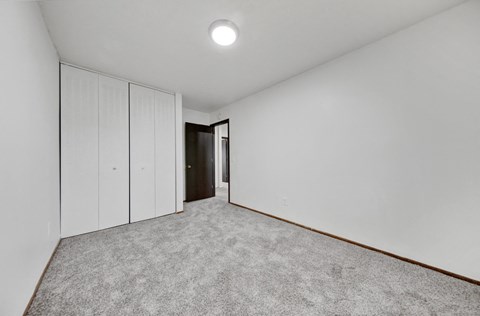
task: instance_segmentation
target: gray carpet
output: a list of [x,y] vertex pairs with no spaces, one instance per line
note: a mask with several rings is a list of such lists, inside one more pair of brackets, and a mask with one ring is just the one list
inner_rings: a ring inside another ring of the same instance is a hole
[[218,198],[188,203],[183,214],[169,216],[66,239],[62,241],[28,314],[33,315],[317,315],[480,315],[480,287],[346,243],[230,205]]
[[215,197],[221,199],[225,201],[228,201],[228,184],[223,184],[226,186],[222,187],[218,187],[216,188]]

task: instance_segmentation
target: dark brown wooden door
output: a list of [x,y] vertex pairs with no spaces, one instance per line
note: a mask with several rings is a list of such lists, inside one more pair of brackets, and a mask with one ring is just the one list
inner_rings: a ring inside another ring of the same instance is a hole
[[213,127],[189,123],[186,123],[185,143],[186,145],[185,151],[186,169],[186,201],[194,201],[215,196],[214,179],[214,129]]

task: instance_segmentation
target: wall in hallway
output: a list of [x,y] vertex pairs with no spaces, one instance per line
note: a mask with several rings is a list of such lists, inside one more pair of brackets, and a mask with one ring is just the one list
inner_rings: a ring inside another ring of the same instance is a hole
[[216,187],[226,187],[227,183],[223,182],[222,177],[223,171],[222,160],[223,156],[222,147],[222,137],[228,137],[228,124],[224,124],[215,127],[215,181]]
[[478,227],[480,215],[480,1],[470,1],[307,72],[211,113],[212,121],[230,118],[232,202],[236,203],[450,271],[480,280],[480,231]]
[[0,166],[0,194],[2,221],[0,232],[0,249],[2,249],[0,276],[0,315],[18,315],[22,314],[47,263],[59,239],[60,233],[59,186],[59,66],[57,53],[51,41],[38,6],[36,2],[11,2],[1,1],[0,6],[0,38],[2,42],[0,64],[0,103],[1,107],[0,124],[0,141],[1,145]]

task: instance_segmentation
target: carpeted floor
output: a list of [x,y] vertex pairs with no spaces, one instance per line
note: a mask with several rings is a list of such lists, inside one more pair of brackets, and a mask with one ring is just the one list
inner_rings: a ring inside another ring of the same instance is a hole
[[217,197],[187,204],[184,213],[160,218],[66,239],[62,241],[29,311],[29,315],[313,315],[480,315],[480,287],[346,243],[231,205]]
[[226,185],[223,187],[217,187],[215,193],[215,197],[216,197],[222,200],[227,201],[228,201],[228,184],[224,184]]

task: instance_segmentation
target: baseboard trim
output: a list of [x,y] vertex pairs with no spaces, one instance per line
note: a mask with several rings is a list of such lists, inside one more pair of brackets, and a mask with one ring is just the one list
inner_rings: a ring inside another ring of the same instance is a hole
[[461,275],[436,267],[427,264],[411,259],[397,255],[393,253],[389,252],[376,248],[357,242],[329,233],[310,227],[288,220],[257,210],[238,204],[230,202],[230,204],[243,208],[250,211],[282,221],[323,235],[339,240],[373,251],[380,253],[387,256],[426,268],[446,275],[457,279],[477,285],[480,285],[480,280],[477,280]]
[[59,239],[45,267],[42,272],[41,276],[38,280],[33,293],[24,311],[23,316],[26,316],[36,296],[37,292],[50,265],[52,261],[52,260],[56,253],[62,239]]

